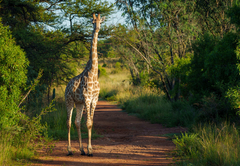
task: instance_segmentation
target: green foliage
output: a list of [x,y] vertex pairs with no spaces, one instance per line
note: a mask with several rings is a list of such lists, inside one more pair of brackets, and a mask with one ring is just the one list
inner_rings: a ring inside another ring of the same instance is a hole
[[192,54],[186,54],[186,57],[177,59],[176,57],[174,64],[172,65],[167,66],[166,71],[171,77],[180,78],[178,79],[182,82],[181,83],[177,82],[173,89],[172,88],[171,95],[173,96],[177,95],[180,91],[181,93],[181,98],[183,97],[187,98],[189,95],[189,88],[187,80],[188,82],[188,77],[191,71],[190,65],[191,63]]
[[240,153],[239,142],[240,140],[239,133],[235,126],[227,123],[223,123],[218,126],[210,124],[194,129],[194,133],[187,134],[183,134],[179,137],[172,141],[176,144],[176,154],[183,159],[190,159],[188,160],[184,160],[179,163],[179,165],[186,165],[190,164],[198,166],[204,165],[221,166],[236,166],[240,164],[240,160],[239,157]]
[[106,69],[99,65],[98,66],[98,70],[99,74],[98,72],[99,76],[99,77],[106,76],[107,76],[107,74]]
[[232,18],[231,19],[231,23],[234,24],[239,28],[240,26],[240,5],[234,4],[236,5],[232,5],[234,6],[230,8],[227,13],[228,17]]
[[167,72],[171,75],[176,77],[180,77],[182,81],[183,80],[186,80],[186,76],[188,76],[190,72],[189,69],[188,65],[190,64],[192,56],[193,55],[189,54],[187,55],[185,56],[187,57],[176,59],[175,58],[175,63],[173,65],[167,66]]
[[229,87],[233,87],[237,85],[240,79],[236,64],[239,60],[236,57],[235,51],[237,46],[238,35],[232,33],[228,33],[222,39],[218,39],[212,36],[213,35],[206,34],[197,41],[195,43],[193,47],[194,55],[189,66],[190,70],[191,69],[186,81],[184,79],[182,83],[186,83],[190,90],[192,92],[195,94],[199,94],[202,96],[206,95],[208,96],[212,93],[217,93],[220,97],[225,96],[225,93]]
[[226,92],[226,96],[229,100],[230,104],[231,104],[232,108],[238,110],[237,113],[239,116],[240,114],[240,109],[239,111],[240,107],[240,88],[237,86],[233,88],[231,88]]
[[102,67],[106,67],[108,65],[104,63],[102,66]]
[[[195,6],[196,2],[192,0],[184,1],[184,3],[180,0],[176,0],[172,1],[168,0],[161,1],[146,1],[136,0],[127,5],[126,3],[119,1],[116,4],[119,8],[123,10],[123,14],[128,18],[128,22],[134,28],[128,29],[124,27],[118,26],[115,33],[117,41],[121,41],[116,48],[120,55],[128,62],[128,66],[131,72],[133,83],[135,85],[153,86],[153,83],[163,89],[170,101],[173,101],[179,98],[179,93],[172,93],[172,91],[178,90],[180,79],[167,74],[167,66],[174,65],[176,60],[187,57],[191,53],[190,49],[195,36],[201,32],[198,24],[196,24],[197,20],[197,14],[195,11]],[[160,82],[156,84],[155,82]]]
[[[28,159],[32,157],[34,153],[34,149],[42,141],[48,142],[50,140],[46,137],[42,138],[42,134],[46,133],[46,125],[41,124],[41,117],[45,114],[49,112],[54,111],[53,105],[51,105],[40,112],[38,116],[31,118],[29,118],[26,114],[22,113],[24,109],[19,107],[29,93],[22,97],[23,92],[22,91],[26,89],[27,73],[27,68],[29,63],[22,49],[18,46],[16,44],[8,28],[0,24],[0,89],[0,143],[0,147],[4,147],[0,154],[0,165],[6,165],[5,161],[11,165],[11,160]],[[30,88],[29,92],[34,89],[36,85],[39,81],[39,77]],[[38,138],[39,143],[34,143]]]
[[115,69],[111,71],[111,74],[116,74],[120,72],[122,68],[121,67],[121,63],[120,62],[116,62],[115,67]]
[[120,62],[116,62],[115,67],[115,68],[120,70],[121,68],[121,63]]
[[201,0],[197,0],[196,3],[195,9],[198,14],[197,21],[200,26],[201,30],[203,33],[208,32],[215,36],[221,37],[222,38],[225,34],[234,30],[234,26],[231,24],[230,19],[227,14],[229,9],[229,8],[236,5],[240,2],[237,0],[233,0],[230,4],[228,0],[222,0],[218,1],[210,0],[203,1]]
[[182,133],[181,136],[176,136],[176,137],[173,141],[173,142],[176,146],[175,152],[176,154],[177,155],[186,157],[191,156],[197,157],[200,145],[199,146],[199,141],[200,141],[197,134],[194,134]]
[[99,97],[105,99],[109,101],[116,101],[116,96],[118,92],[119,91],[115,89],[113,90],[109,90],[104,88],[100,90],[100,92]]
[[[54,106],[53,104],[50,104],[50,106],[43,109],[38,116],[31,118],[30,118],[24,114],[23,114],[19,111],[16,112],[16,116],[20,117],[19,121],[17,125],[13,125],[3,129],[1,129],[0,134],[0,146],[2,150],[0,153],[0,165],[15,165],[13,160],[27,160],[32,159],[32,158],[35,154],[35,150],[40,146],[51,146],[51,142],[50,144],[51,139],[48,138],[47,133],[47,125],[41,123],[42,116],[45,115],[50,112],[55,111]],[[17,121],[16,118],[15,121]]]
[[[210,96],[204,96],[201,101],[201,105],[197,105],[199,106],[200,106],[199,111],[200,112],[198,117],[197,118],[197,123],[213,123],[218,124],[226,120],[230,120],[234,119],[235,113],[236,115],[235,110],[231,109],[229,102],[226,98],[222,97],[222,98],[217,97],[215,94],[211,94]],[[199,103],[194,103],[194,105],[196,105]]]
[[0,130],[17,124],[20,117],[17,113],[19,110],[18,105],[20,102],[22,89],[25,85],[27,78],[26,74],[27,72],[27,67],[29,63],[25,56],[25,54],[21,48],[17,46],[10,32],[7,27],[5,27],[0,23]]
[[[2,0],[0,3],[0,9],[0,16],[4,25],[8,25],[12,31],[17,43],[25,52],[27,57],[30,62],[28,69],[28,86],[34,80],[41,69],[45,70],[44,71],[39,84],[36,88],[37,90],[30,94],[31,98],[28,100],[30,104],[37,105],[42,102],[43,93],[48,93],[48,104],[50,101],[50,90],[53,84],[59,84],[64,83],[75,75],[77,71],[78,63],[75,59],[85,58],[88,53],[90,43],[89,40],[89,35],[92,30],[92,25],[90,21],[92,17],[92,13],[101,13],[102,16],[113,13],[113,5],[105,1],[78,1],[67,0],[66,2],[58,1],[47,1],[26,0],[22,1],[14,0],[9,1],[7,0]],[[109,33],[110,26],[107,27],[102,24],[102,29],[104,29],[99,36],[104,37]],[[64,23],[69,22],[69,25]]]

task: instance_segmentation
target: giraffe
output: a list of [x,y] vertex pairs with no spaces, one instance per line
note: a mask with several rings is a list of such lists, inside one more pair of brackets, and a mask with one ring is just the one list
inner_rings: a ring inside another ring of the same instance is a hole
[[76,109],[76,116],[75,123],[78,133],[79,140],[79,144],[81,155],[85,155],[82,143],[81,134],[81,121],[84,108],[87,114],[87,119],[86,123],[88,131],[88,144],[87,148],[88,152],[87,156],[93,156],[92,152],[91,137],[93,122],[93,118],[95,109],[98,99],[100,87],[98,80],[98,64],[97,45],[98,33],[100,29],[100,25],[105,19],[105,17],[100,18],[100,13],[97,18],[93,12],[93,29],[91,45],[89,60],[83,72],[79,75],[71,79],[66,88],[65,93],[65,99],[67,110],[67,116],[68,138],[68,155],[72,155],[70,133],[71,123],[71,119],[74,105],[75,103]]

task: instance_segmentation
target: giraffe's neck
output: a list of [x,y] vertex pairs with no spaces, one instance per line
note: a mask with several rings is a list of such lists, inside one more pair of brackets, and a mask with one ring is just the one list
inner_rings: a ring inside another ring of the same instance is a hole
[[93,34],[91,44],[91,48],[89,60],[92,64],[90,70],[95,73],[98,72],[98,60],[97,47],[98,31],[93,30]]

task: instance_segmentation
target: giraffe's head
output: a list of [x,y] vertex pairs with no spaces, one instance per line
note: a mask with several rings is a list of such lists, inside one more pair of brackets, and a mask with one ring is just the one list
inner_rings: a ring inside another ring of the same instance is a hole
[[93,14],[93,21],[92,21],[95,31],[99,32],[98,31],[100,30],[100,26],[101,24],[105,19],[105,17],[100,18],[100,14],[99,13],[97,18],[94,12]]

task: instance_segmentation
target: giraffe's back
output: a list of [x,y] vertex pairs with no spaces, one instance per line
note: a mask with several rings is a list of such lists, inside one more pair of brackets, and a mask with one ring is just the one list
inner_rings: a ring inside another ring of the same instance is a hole
[[68,84],[65,91],[65,96],[66,100],[71,99],[78,103],[84,103],[86,98],[91,100],[96,98],[98,99],[100,88],[97,76],[93,75],[92,77],[88,77],[91,75],[91,72],[85,71],[84,72],[77,76],[72,79],[71,80]]

